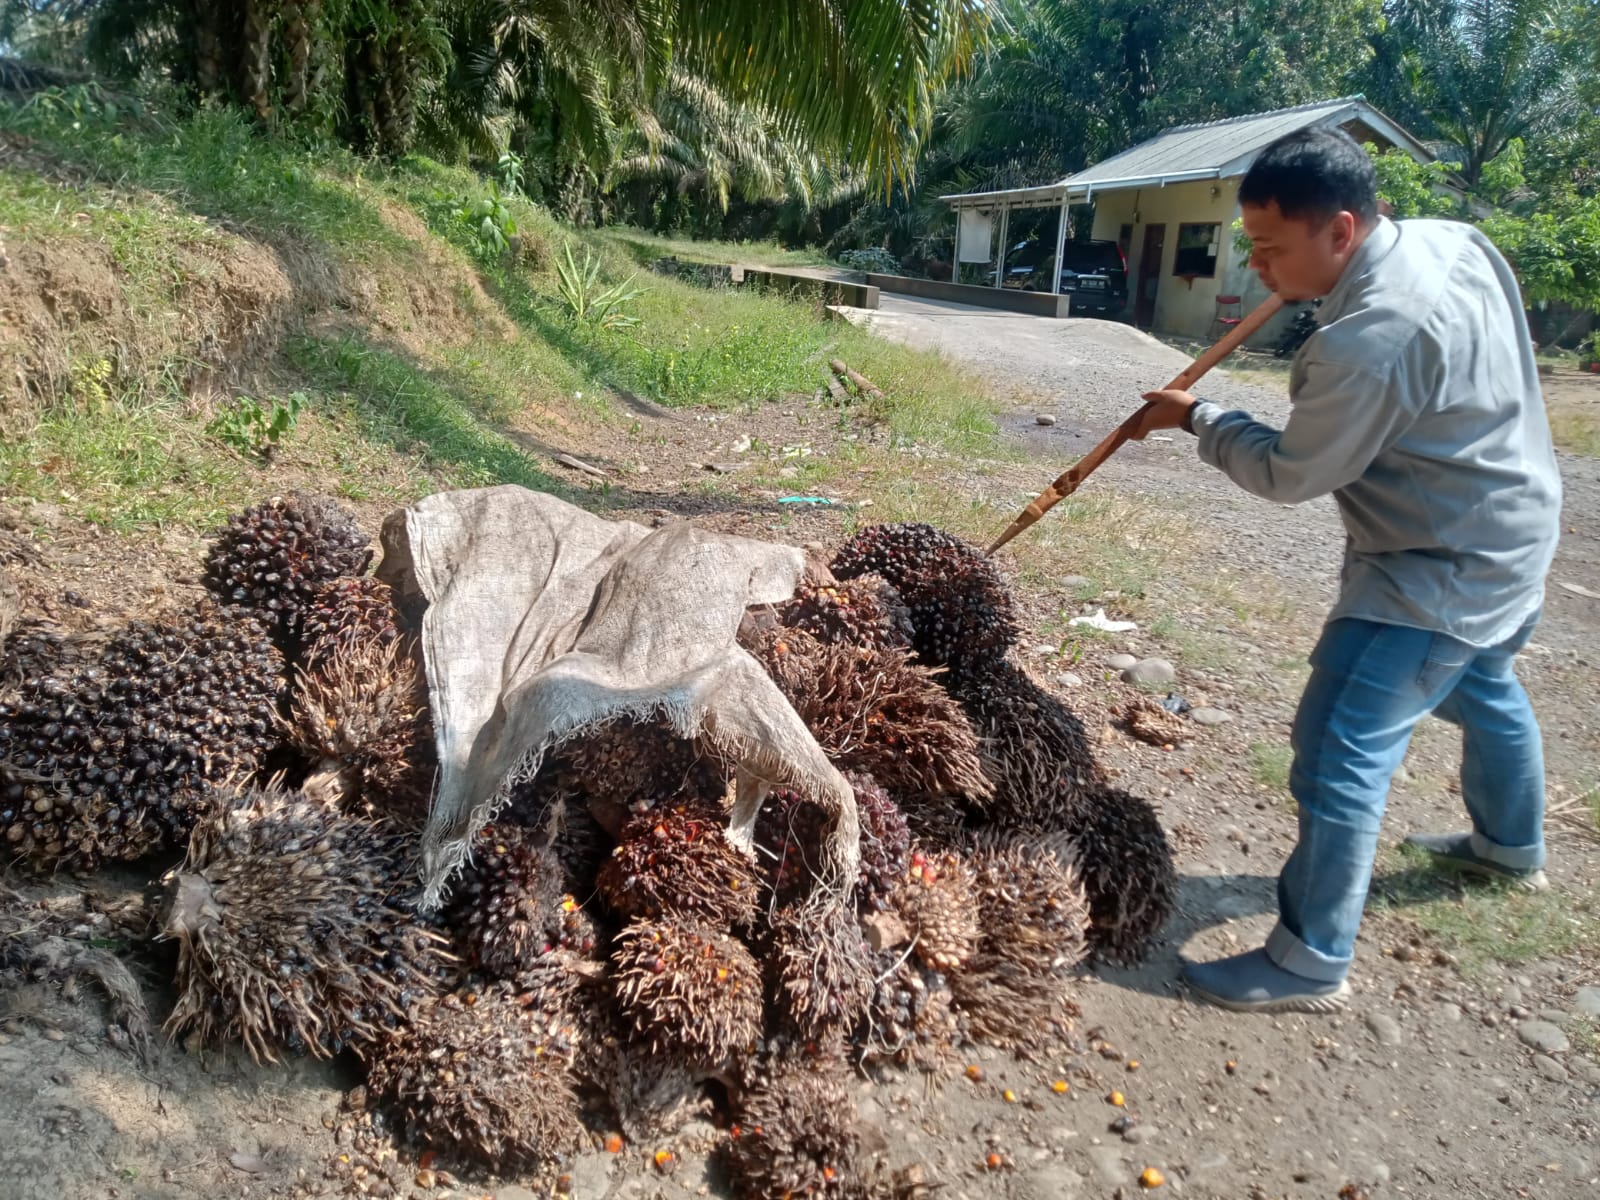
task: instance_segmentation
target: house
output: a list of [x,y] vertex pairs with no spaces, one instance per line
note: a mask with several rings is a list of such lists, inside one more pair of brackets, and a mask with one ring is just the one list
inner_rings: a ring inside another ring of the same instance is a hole
[[[1061,291],[1061,254],[1072,204],[1093,204],[1092,239],[1118,242],[1128,267],[1129,316],[1138,327],[1203,338],[1213,333],[1218,315],[1240,315],[1267,294],[1234,246],[1233,222],[1239,217],[1238,186],[1258,154],[1278,137],[1307,127],[1340,127],[1381,149],[1400,148],[1422,163],[1434,157],[1418,139],[1357,95],[1235,118],[1179,126],[1048,186],[944,196],[959,216],[958,260],[993,262],[995,286],[1004,279],[1005,257],[982,245],[984,228],[998,225],[999,247],[1006,248],[1010,214],[1018,209],[1060,208],[1050,290]],[[1242,303],[1219,314],[1218,296],[1239,296]],[[1272,338],[1270,326],[1257,340]]]

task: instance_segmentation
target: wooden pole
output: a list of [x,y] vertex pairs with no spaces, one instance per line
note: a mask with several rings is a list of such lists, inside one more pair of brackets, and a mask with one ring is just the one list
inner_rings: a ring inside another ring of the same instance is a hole
[[830,364],[831,370],[837,375],[847,378],[856,388],[861,393],[870,396],[875,399],[883,399],[884,393],[876,385],[856,371],[848,367],[841,359],[831,359]]
[[[1054,505],[1077,490],[1088,476],[1130,439],[1150,405],[1147,403],[1129,417],[1069,470],[1060,476],[1025,508],[986,552],[991,555],[1040,519]],[[1283,300],[1273,293],[1214,345],[1197,358],[1167,385],[1166,389],[1188,390],[1205,374],[1262,327],[1282,308]]]

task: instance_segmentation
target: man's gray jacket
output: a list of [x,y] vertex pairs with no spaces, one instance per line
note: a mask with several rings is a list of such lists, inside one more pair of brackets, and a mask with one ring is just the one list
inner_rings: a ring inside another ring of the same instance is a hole
[[1477,229],[1454,221],[1416,220],[1396,224],[1381,218],[1318,311],[1320,327],[1301,348],[1291,375],[1292,413],[1281,431],[1202,399],[1191,413],[1201,456],[1246,489],[1267,499],[1294,504],[1332,492],[1349,535],[1340,595],[1329,619],[1352,617],[1437,631],[1484,648],[1508,639],[1540,606],[1559,531],[1560,484],[1533,351],[1515,276],[1501,255]]

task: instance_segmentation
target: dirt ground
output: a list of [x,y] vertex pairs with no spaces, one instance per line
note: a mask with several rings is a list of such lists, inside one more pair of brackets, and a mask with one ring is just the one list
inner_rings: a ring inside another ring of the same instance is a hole
[[[1468,951],[1412,911],[1416,904],[1474,905],[1478,893],[1440,890],[1417,866],[1386,853],[1360,947],[1352,1007],[1339,1017],[1250,1018],[1194,1004],[1176,983],[1180,959],[1254,946],[1273,922],[1275,873],[1293,840],[1294,813],[1272,778],[1321,614],[1331,599],[1341,534],[1330,502],[1284,508],[1255,501],[1197,462],[1182,436],[1126,449],[1088,486],[1131,507],[1180,513],[1193,539],[1169,546],[1139,592],[1029,577],[1024,598],[1035,628],[1021,651],[1103,737],[1100,755],[1129,789],[1156,800],[1180,858],[1181,906],[1151,960],[1137,969],[1086,971],[1076,1043],[1032,1063],[984,1052],[933,1078],[890,1072],[860,1081],[863,1138],[892,1167],[918,1166],[941,1200],[1084,1200],[1136,1195],[1144,1168],[1162,1171],[1165,1193],[1223,1200],[1587,1196],[1600,1186],[1600,1045],[1580,1011],[1600,977],[1592,942],[1557,942],[1511,966]],[[0,1013],[0,1122],[7,1146],[0,1195],[37,1199],[350,1195],[360,1153],[339,1113],[355,1075],[348,1063],[254,1066],[239,1053],[202,1056],[156,1038],[146,1059],[116,1045],[94,1007],[39,992]],[[1119,324],[1034,319],[889,298],[871,321],[883,335],[934,346],[987,372],[1015,401],[1003,420],[1008,456],[1000,462],[923,464],[946,493],[1011,508],[1027,499],[1185,362],[1180,353]],[[528,440],[578,455],[612,473],[611,509],[640,520],[684,514],[737,532],[826,544],[838,539],[868,484],[845,472],[815,489],[843,504],[784,507],[786,479],[777,463],[739,465],[743,437],[830,454],[861,436],[804,396],[726,416],[630,409],[628,434],[529,428]],[[1548,736],[1553,804],[1576,797],[1599,778],[1600,461],[1563,454],[1568,516],[1544,624],[1522,667]],[[584,1154],[569,1166],[566,1193],[586,1200],[724,1195],[705,1154],[717,1131],[699,1120],[666,1145]],[[1171,659],[1181,694],[1232,716],[1167,752],[1112,730],[1104,715],[1130,693],[1104,661],[1122,651]],[[1392,800],[1386,846],[1411,829],[1461,825],[1451,736],[1434,724],[1420,732]],[[1551,820],[1551,877],[1578,919],[1592,923],[1600,844],[1575,823]],[[59,521],[36,584],[48,597],[91,591],[104,565],[90,534]],[[1054,636],[1061,617],[1099,608],[1139,615],[1135,633],[1070,642]],[[191,583],[198,546],[180,539],[140,546],[141,573]],[[1201,391],[1271,418],[1286,410],[1281,393],[1218,373]],[[420,1177],[416,1197],[546,1194],[533,1179],[499,1185]],[[136,959],[159,1021],[171,964],[149,955]],[[1524,1042],[1525,1021],[1542,1017],[1560,1028],[1569,1048],[1538,1052]],[[656,1148],[675,1150],[680,1169],[665,1177],[648,1164]],[[1027,576],[1027,540],[1007,552],[1006,570]],[[132,605],[159,591],[124,583]]]

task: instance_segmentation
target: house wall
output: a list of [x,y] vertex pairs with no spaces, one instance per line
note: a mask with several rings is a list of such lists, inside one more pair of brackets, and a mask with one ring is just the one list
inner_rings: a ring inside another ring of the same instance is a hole
[[[1100,193],[1095,196],[1094,238],[1116,240],[1123,225],[1133,225],[1132,237],[1128,247],[1130,307],[1136,305],[1147,226],[1165,224],[1165,242],[1157,284],[1154,327],[1158,331],[1205,338],[1216,316],[1216,297],[1220,294],[1238,294],[1234,288],[1244,282],[1233,244],[1232,222],[1238,215],[1236,178]],[[1194,223],[1218,223],[1220,244],[1215,277],[1189,280],[1174,275],[1180,225]]]
[[[1166,227],[1153,328],[1159,332],[1212,340],[1218,295],[1240,295],[1240,316],[1266,299],[1268,292],[1234,247],[1233,223],[1240,217],[1237,195],[1239,178],[1168,185],[1164,187],[1098,193],[1095,197],[1094,239],[1117,240],[1122,225],[1134,225],[1128,250],[1130,307],[1127,316],[1132,319],[1139,280],[1146,225],[1162,222]],[[1179,227],[1184,223],[1219,223],[1220,243],[1216,277],[1187,280],[1174,275]],[[1251,347],[1275,346],[1292,314],[1293,305],[1250,339]],[[1216,197],[1210,196],[1213,185],[1219,190]]]

